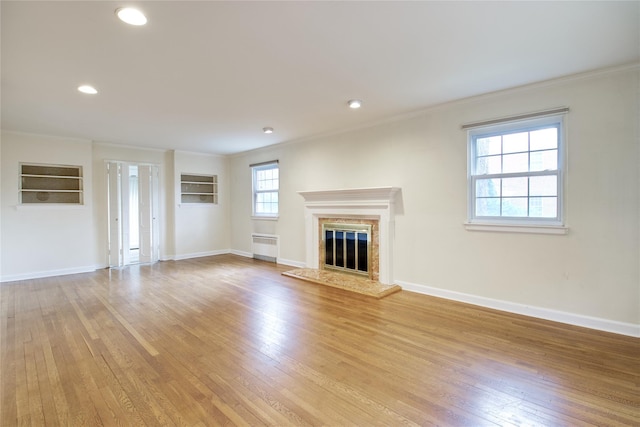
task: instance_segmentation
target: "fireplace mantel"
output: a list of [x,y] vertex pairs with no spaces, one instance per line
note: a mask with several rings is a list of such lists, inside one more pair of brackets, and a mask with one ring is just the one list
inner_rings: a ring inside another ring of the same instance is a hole
[[393,237],[395,226],[395,204],[396,198],[401,189],[397,187],[376,187],[372,188],[341,189],[329,190],[305,191],[298,192],[305,200],[305,232],[306,254],[306,267],[319,269],[319,249],[320,245],[319,218],[340,218],[371,219],[378,220],[380,232],[379,241],[379,281],[384,284],[393,284]]
[[364,203],[372,203],[395,204],[395,199],[396,195],[401,189],[397,187],[374,187],[370,188],[345,189],[327,190],[305,191],[297,192],[304,198],[306,203],[320,204],[328,202],[332,202],[341,206],[350,204],[357,205]]

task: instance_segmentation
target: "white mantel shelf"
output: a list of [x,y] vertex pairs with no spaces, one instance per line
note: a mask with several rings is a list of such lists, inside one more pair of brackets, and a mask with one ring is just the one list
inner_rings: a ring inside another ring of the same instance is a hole
[[374,202],[376,201],[381,202],[394,203],[396,195],[401,189],[398,187],[372,187],[368,188],[342,189],[327,190],[301,191],[297,192],[305,199],[306,203],[311,203],[334,202],[340,205],[352,203],[365,202],[365,201]]
[[297,192],[305,199],[305,229],[306,251],[306,267],[319,269],[319,218],[351,218],[374,219],[379,221],[379,281],[384,284],[394,284],[393,277],[393,237],[395,230],[395,204],[397,195],[402,190],[398,187],[375,187],[371,188],[364,188],[306,191]]

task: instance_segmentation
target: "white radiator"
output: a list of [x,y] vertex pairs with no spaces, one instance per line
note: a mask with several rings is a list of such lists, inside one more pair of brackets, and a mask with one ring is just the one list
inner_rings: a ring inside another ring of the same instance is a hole
[[273,262],[277,262],[277,259],[279,250],[279,237],[276,235],[252,233],[252,248],[253,258]]

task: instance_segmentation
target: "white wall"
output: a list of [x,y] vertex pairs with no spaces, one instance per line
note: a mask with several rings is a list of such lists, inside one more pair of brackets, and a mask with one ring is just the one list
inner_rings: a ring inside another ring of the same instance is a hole
[[[178,259],[209,255],[228,252],[230,247],[229,212],[229,195],[227,181],[227,158],[220,156],[174,151],[174,175],[175,201],[174,205],[175,229],[175,258]],[[191,174],[217,175],[218,181],[218,204],[180,204],[180,177],[182,173]]]
[[[303,199],[295,191],[384,186],[402,187],[402,214],[396,217],[394,277],[407,288],[527,312],[527,308],[560,319],[564,316],[586,325],[594,319],[594,326],[640,334],[639,205],[638,67],[573,77],[461,101],[436,108],[414,116],[347,133],[300,143],[277,146],[233,156],[230,163],[232,203],[232,248],[239,252],[250,251],[250,233],[265,228],[281,237],[281,257],[296,262],[305,262]],[[466,231],[463,226],[467,212],[467,138],[460,126],[465,123],[547,109],[567,105],[570,109],[567,122],[568,146],[566,224],[571,228],[567,236]],[[280,159],[281,187],[281,213],[278,221],[268,223],[251,220],[251,181],[249,164],[272,159]]]
[[[93,192],[90,141],[16,133],[3,131],[1,148],[2,152],[1,185],[0,207],[2,220],[1,224],[0,257],[2,280],[17,280],[30,277],[39,277],[80,272],[93,270],[96,265],[93,219]],[[83,166],[84,206],[19,206],[19,162],[72,165]]]
[[[280,255],[277,260],[282,263],[301,263],[305,260],[304,222],[302,198],[296,193],[305,182],[305,169],[314,167],[306,157],[304,162],[297,162],[298,144],[288,146],[277,146],[267,150],[254,152],[250,154],[232,157],[229,172],[230,176],[231,210],[231,247],[234,252],[250,256],[252,251],[251,244],[251,233],[278,234],[288,242],[285,246],[280,245]],[[276,222],[272,219],[250,219],[252,214],[252,176],[250,164],[265,162],[279,159],[280,181],[280,207],[279,218]]]

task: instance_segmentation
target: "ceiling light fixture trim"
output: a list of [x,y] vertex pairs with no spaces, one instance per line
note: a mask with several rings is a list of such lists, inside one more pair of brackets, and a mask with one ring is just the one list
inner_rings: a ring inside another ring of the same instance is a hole
[[274,132],[273,128],[271,127],[265,127],[264,126],[263,131],[266,134],[270,134]]
[[348,101],[348,104],[349,108],[353,109],[357,109],[361,107],[362,105],[362,101],[358,99],[352,99]]

